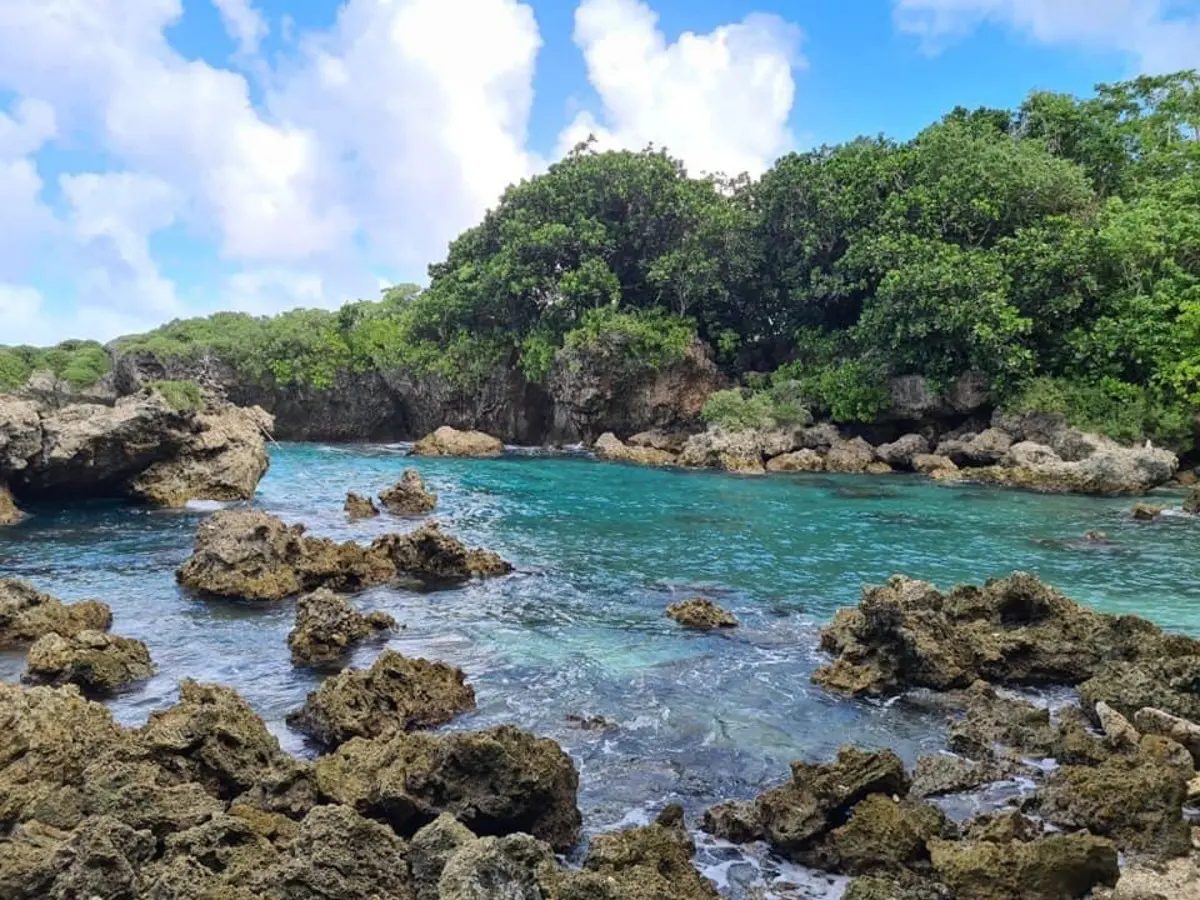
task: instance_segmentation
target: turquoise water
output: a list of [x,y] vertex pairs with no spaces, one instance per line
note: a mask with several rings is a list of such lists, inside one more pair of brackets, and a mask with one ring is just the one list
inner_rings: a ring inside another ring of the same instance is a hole
[[[359,597],[360,606],[387,610],[408,627],[388,643],[403,653],[442,659],[465,668],[477,691],[480,710],[453,723],[459,729],[510,721],[560,741],[581,768],[581,804],[589,830],[637,820],[673,799],[695,813],[719,798],[748,797],[784,777],[791,759],[827,757],[844,741],[895,748],[908,759],[942,744],[942,717],[911,702],[855,703],[830,697],[808,683],[819,658],[817,632],[837,607],[855,603],[862,585],[901,572],[945,585],[1026,569],[1103,611],[1140,613],[1167,627],[1200,635],[1200,521],[1181,517],[1144,525],[1127,518],[1132,501],[1032,494],[934,484],[919,478],[807,475],[749,479],[715,473],[654,470],[567,456],[511,455],[499,460],[409,460],[397,448],[288,445],[277,449],[255,504],[331,537],[364,539],[412,524],[389,517],[349,524],[340,508],[347,490],[376,493],[412,464],[441,496],[436,517],[463,539],[497,550],[518,566],[510,577],[432,593],[381,587]],[[292,604],[253,605],[195,599],[176,588],[172,571],[188,554],[202,510],[156,511],[98,502],[66,511],[41,510],[26,524],[0,532],[0,573],[23,577],[66,599],[96,596],[114,607],[116,631],[146,641],[160,671],[152,681],[111,703],[118,717],[133,724],[172,700],[178,678],[189,676],[233,685],[263,714],[288,749],[308,751],[282,721],[318,679],[290,665],[285,639],[292,622]],[[684,632],[662,615],[668,602],[702,592],[736,613],[743,627],[713,635]],[[739,858],[721,846],[704,850],[737,897]],[[609,731],[578,730],[567,716],[602,715],[617,724]],[[18,678],[22,658],[0,654],[0,678]],[[1107,545],[1081,540],[1092,529],[1108,533]],[[354,662],[368,665],[379,646],[361,648]]]

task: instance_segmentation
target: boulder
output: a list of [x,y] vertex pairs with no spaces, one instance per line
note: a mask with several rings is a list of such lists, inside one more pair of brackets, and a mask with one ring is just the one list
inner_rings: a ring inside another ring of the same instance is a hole
[[437,496],[428,490],[423,479],[417,470],[409,468],[403,471],[400,481],[380,494],[379,498],[387,510],[393,514],[413,516],[431,512],[436,506]]
[[672,604],[667,607],[666,615],[685,627],[694,629],[707,630],[736,627],[739,623],[733,615],[710,600],[702,597],[695,597]]
[[368,670],[350,669],[326,679],[317,690],[309,694],[303,708],[290,716],[287,723],[311,736],[325,747],[335,747],[354,737],[373,738],[393,732],[432,727],[447,722],[459,713],[475,708],[475,695],[462,670],[440,662],[408,658],[392,650],[385,650]]
[[854,806],[846,823],[833,829],[810,857],[823,868],[851,874],[892,873],[901,874],[907,871],[927,869],[929,858],[929,843],[933,840],[951,835],[952,831],[944,815],[937,807],[912,799],[897,799],[881,793],[874,793],[867,796]]
[[303,596],[297,601],[295,624],[287,639],[293,662],[298,665],[318,665],[337,662],[356,644],[370,637],[397,628],[397,623],[390,615],[376,611],[364,615],[353,608],[345,596],[323,588]]
[[685,444],[678,457],[679,464],[687,467],[708,468],[718,468],[741,474],[762,474],[765,470],[763,463],[763,434],[756,430],[740,430],[732,431],[716,426],[711,426],[705,431],[691,436]]
[[1062,460],[1055,451],[1049,446],[1031,441],[1021,441],[1011,446],[1002,461],[1005,466],[1017,468],[1031,468],[1058,463]]
[[1132,510],[1131,516],[1134,520],[1141,521],[1153,521],[1159,517],[1164,511],[1164,507],[1147,503],[1136,503]]
[[50,633],[41,637],[29,648],[23,681],[34,684],[76,684],[89,693],[110,694],[130,684],[150,677],[153,673],[149,652],[143,642],[95,630],[84,630],[65,637],[57,633]]
[[856,437],[849,440],[838,440],[830,448],[825,458],[825,467],[827,471],[838,473],[855,473],[864,472],[875,460],[875,450],[867,441],[860,437]]
[[[1200,484],[1193,483],[1189,488],[1182,503],[1182,511],[1189,514],[1196,515],[1200,515]],[[3,500],[0,500],[1,505]]]
[[1062,900],[1087,897],[1096,886],[1115,884],[1119,875],[1117,850],[1111,841],[1085,833],[1048,835],[1028,842],[956,841],[934,840],[930,842],[932,866],[936,876],[954,891],[956,896],[978,900]]
[[581,819],[576,803],[579,777],[569,756],[555,743],[510,726],[500,726],[483,731],[446,733],[402,732],[375,739],[354,738],[316,762],[316,777],[321,796],[327,801],[348,804],[364,815],[385,820],[401,835],[411,835],[442,813],[450,813],[479,836],[497,836],[524,831],[560,850],[570,849],[578,838]]
[[959,466],[947,457],[934,454],[917,454],[912,457],[912,469],[920,473],[930,475],[946,472],[952,473],[957,472]]
[[205,900],[218,897],[222,900],[244,900],[270,896],[263,877],[281,861],[279,850],[268,837],[257,830],[254,822],[239,816],[220,814],[189,829],[169,835],[164,840],[161,856],[146,867],[141,875],[149,897],[187,898],[191,900]]
[[4,483],[0,481],[0,527],[8,526],[16,524],[25,518],[24,513],[19,509],[11,492]]
[[628,440],[628,444],[638,448],[652,449],[672,454],[678,454],[690,436],[688,432],[679,430],[667,431],[660,429],[654,429],[633,434]]
[[1107,702],[1101,701],[1095,704],[1094,710],[1096,718],[1107,741],[1114,749],[1122,750],[1135,748],[1138,744],[1141,736],[1128,719],[1115,710]]
[[442,426],[415,443],[412,449],[413,454],[419,456],[492,457],[497,457],[503,454],[503,444],[499,439],[478,431],[463,431],[447,426]]
[[1180,635],[1169,635],[1161,656],[1141,655],[1131,660],[1106,662],[1086,681],[1079,685],[1080,698],[1091,706],[1103,701],[1128,719],[1136,719],[1137,712],[1146,707],[1156,708],[1175,716],[1193,721],[1200,721],[1200,694],[1194,686],[1200,682],[1200,657],[1192,640]]
[[593,448],[597,457],[605,460],[625,462],[653,466],[668,466],[676,464],[677,460],[674,452],[651,445],[636,445],[626,444],[609,431],[597,438]]
[[950,753],[936,753],[919,757],[913,770],[911,792],[912,796],[924,798],[968,791],[997,778],[997,773],[984,763]]
[[922,375],[908,375],[892,378],[888,384],[891,397],[891,406],[885,415],[888,419],[909,420],[926,420],[968,414],[980,410],[990,402],[988,379],[980,372],[968,371],[952,380],[941,390],[936,389],[932,383]]
[[274,600],[323,587],[350,592],[405,576],[435,580],[447,580],[502,574],[512,567],[490,551],[469,549],[431,522],[410,533],[384,535],[366,547],[352,542],[340,543],[307,535],[302,525],[287,526],[277,518],[255,510],[226,510],[215,513],[198,527],[193,555],[177,570],[177,579],[186,587],[209,595],[257,600]]
[[795,451],[786,453],[770,458],[766,464],[767,472],[819,472],[825,470],[825,458],[815,450],[805,448]]
[[1109,616],[1079,605],[1027,573],[1016,573],[978,586],[960,585],[943,594],[930,584],[895,575],[886,585],[865,589],[858,608],[839,611],[821,634],[821,647],[836,658],[813,674],[816,683],[831,690],[852,695],[885,695],[916,686],[944,690],[967,686],[979,679],[996,683],[1038,684],[1047,683],[1079,684],[1104,670],[1110,659],[1159,663],[1162,658],[1195,657],[1200,653],[1200,642],[1177,635],[1168,635],[1147,621],[1131,616]]
[[376,517],[381,513],[371,498],[352,492],[348,492],[344,505],[344,511],[349,519],[353,521]]
[[17,579],[0,578],[0,647],[30,643],[52,632],[67,637],[83,631],[105,631],[111,626],[112,612],[106,604],[93,600],[67,604],[48,594],[39,591],[27,582]]
[[437,884],[436,900],[492,900],[499,898],[518,900],[541,900],[546,897],[556,897],[563,877],[551,848],[527,834],[515,834],[502,837],[488,837],[467,841],[457,848],[446,861]]
[[416,831],[409,843],[408,859],[417,900],[439,900],[438,885],[446,864],[460,848],[479,839],[468,829],[449,813],[442,813],[434,821]]
[[746,843],[762,839],[764,835],[762,823],[756,803],[740,801],[724,801],[711,807],[704,812],[701,823],[701,828],[711,834],[734,843]]
[[1107,441],[1087,457],[1075,460],[1055,459],[1019,464],[1010,453],[997,465],[972,469],[968,476],[973,480],[1046,492],[1068,492],[1109,496],[1142,494],[1170,480],[1178,467],[1178,458],[1166,449],[1147,447],[1122,447]]
[[920,434],[910,433],[902,436],[893,442],[881,444],[876,449],[876,453],[879,459],[897,469],[910,470],[915,468],[914,461],[916,457],[929,454],[931,449],[928,441]]
[[1167,738],[1183,746],[1192,756],[1197,765],[1200,766],[1200,725],[1158,709],[1148,707],[1139,710],[1133,717],[1137,730],[1144,734],[1157,735]]

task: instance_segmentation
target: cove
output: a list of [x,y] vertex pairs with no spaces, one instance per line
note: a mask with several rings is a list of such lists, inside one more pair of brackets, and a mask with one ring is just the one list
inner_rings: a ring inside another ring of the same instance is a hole
[[[1067,594],[1106,612],[1137,613],[1175,631],[1200,634],[1196,522],[1169,518],[1147,525],[1129,519],[1130,501],[939,485],[908,476],[780,476],[758,479],[600,463],[582,456],[511,454],[499,460],[412,459],[399,448],[293,444],[276,448],[255,505],[326,536],[363,539],[416,524],[389,517],[349,524],[340,509],[346,490],[376,493],[414,465],[439,495],[438,519],[467,542],[492,548],[518,565],[514,576],[431,593],[387,586],[362,595],[359,606],[385,610],[407,626],[388,643],[405,654],[441,659],[464,668],[477,689],[479,709],[450,726],[462,730],[510,721],[562,743],[581,769],[580,805],[589,831],[637,820],[675,799],[693,815],[716,800],[748,797],[784,777],[790,760],[827,758],[843,743],[895,748],[908,762],[943,745],[942,715],[905,698],[891,704],[857,703],[829,696],[808,682],[820,659],[816,633],[837,607],[855,603],[862,585],[901,572],[946,586],[1025,568]],[[173,570],[188,554],[202,508],[176,512],[94,502],[68,509],[32,508],[33,519],[0,533],[0,570],[71,600],[94,595],[114,607],[114,631],[145,640],[159,669],[154,679],[111,703],[120,720],[134,724],[173,700],[178,679],[188,676],[233,686],[268,720],[288,750],[308,751],[282,721],[321,677],[292,667],[284,639],[292,623],[292,603],[254,606],[193,598],[176,588]],[[742,627],[721,635],[687,633],[662,615],[666,604],[696,593],[708,595],[738,615]],[[700,861],[710,867],[750,865],[718,847],[706,847]],[[0,677],[16,680],[23,657],[0,655]],[[603,716],[616,727],[580,729],[570,716]],[[379,647],[360,648],[353,662],[367,665]],[[1108,543],[1084,541],[1088,531],[1105,531]]]

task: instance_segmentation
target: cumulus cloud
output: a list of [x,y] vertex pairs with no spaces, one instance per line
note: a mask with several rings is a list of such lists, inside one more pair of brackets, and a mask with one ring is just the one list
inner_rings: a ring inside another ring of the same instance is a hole
[[1012,29],[1042,43],[1068,45],[1130,55],[1138,72],[1156,73],[1200,66],[1200,7],[1192,0],[1181,3],[1168,0],[976,0],[895,0],[894,15],[898,28],[918,37],[926,50],[932,53],[987,23]]
[[247,55],[257,53],[260,44],[270,30],[265,19],[249,0],[212,0],[213,4],[219,12],[222,22],[227,32],[237,45],[240,52]]
[[739,23],[721,26],[706,34],[686,32],[671,44],[658,26],[658,16],[641,0],[583,0],[576,11],[574,38],[585,56],[589,78],[601,101],[603,113],[581,112],[559,138],[562,151],[593,134],[601,145],[638,149],[650,143],[667,147],[695,170],[760,173],[794,142],[787,126],[795,91],[793,70],[805,64],[798,50],[802,34],[797,27],[774,15],[752,14]]

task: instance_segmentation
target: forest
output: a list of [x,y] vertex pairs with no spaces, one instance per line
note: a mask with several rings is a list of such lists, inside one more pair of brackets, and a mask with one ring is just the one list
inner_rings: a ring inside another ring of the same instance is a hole
[[[1200,75],[1193,71],[1099,86],[1089,98],[1035,91],[1016,110],[956,108],[906,142],[873,136],[785,156],[759,178],[691,175],[666,149],[604,153],[585,143],[540,175],[510,187],[484,220],[452,241],[445,259],[430,267],[428,287],[397,286],[379,300],[353,302],[336,311],[299,309],[266,319],[235,313],[174,322],[116,345],[171,356],[213,354],[250,377],[322,388],[346,371],[409,366],[467,384],[502,366],[518,366],[532,380],[544,379],[563,349],[588,348],[633,367],[657,367],[679,359],[699,337],[745,389],[716,399],[709,416],[733,423],[785,418],[796,404],[839,421],[870,421],[887,403],[886,379],[916,372],[939,384],[969,369],[985,372],[999,401],[1008,407],[1064,412],[1074,423],[1129,440],[1150,439],[1187,449],[1200,403]],[[98,344],[75,342],[52,350],[0,349],[0,387],[13,386],[41,365],[83,384],[104,364]]]

